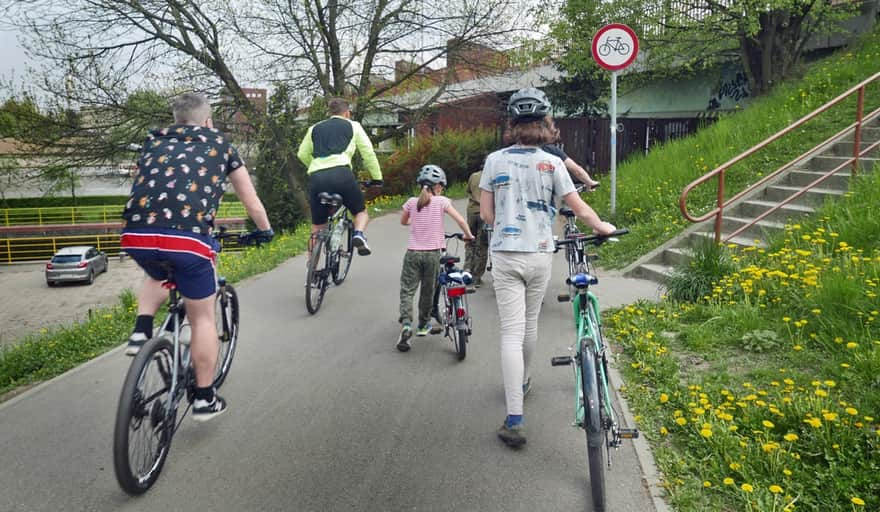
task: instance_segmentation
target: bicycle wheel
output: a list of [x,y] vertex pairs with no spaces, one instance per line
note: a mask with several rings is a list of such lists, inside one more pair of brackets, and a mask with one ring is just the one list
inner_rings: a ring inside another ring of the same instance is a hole
[[[465,327],[457,327],[451,330],[455,333],[453,336],[453,341],[455,348],[458,361],[463,361],[466,357],[468,337],[468,329]],[[453,300],[453,310],[454,316],[453,321],[453,325],[458,324],[457,311],[464,306],[460,297]]]
[[323,233],[317,236],[311,253],[307,274],[306,289],[306,302],[307,308],[310,314],[315,314],[319,309],[323,300],[327,285],[328,255],[325,247],[327,242],[326,237]]
[[144,345],[132,362],[123,385],[118,407],[114,431],[114,470],[119,485],[127,494],[138,495],[147,491],[157,479],[166,460],[175,428],[176,408],[169,416],[166,411],[168,403],[173,397],[171,386],[173,360],[173,346],[167,338],[154,338]]
[[213,386],[219,389],[227,377],[236,348],[239,330],[239,304],[237,294],[232,285],[226,284],[218,290],[215,302],[215,319],[219,341],[218,356]]
[[[573,275],[577,273],[577,264],[576,249],[571,245],[565,245],[565,255],[569,270],[569,276]],[[577,229],[566,224],[564,227],[564,238],[567,238],[571,235],[578,232]]]
[[600,56],[606,56],[610,53],[611,49],[611,47],[607,42],[603,44],[598,46],[598,52]]
[[349,219],[345,219],[346,227],[343,236],[342,247],[338,248],[335,265],[333,267],[333,281],[335,285],[341,285],[347,276],[355,253],[355,249],[352,241],[353,233],[353,224]]
[[584,427],[586,434],[589,475],[592,499],[595,512],[604,512],[606,506],[604,464],[605,437],[602,422],[602,402],[600,401],[598,376],[596,362],[593,351],[593,340],[585,337],[581,342],[581,375],[584,405]]

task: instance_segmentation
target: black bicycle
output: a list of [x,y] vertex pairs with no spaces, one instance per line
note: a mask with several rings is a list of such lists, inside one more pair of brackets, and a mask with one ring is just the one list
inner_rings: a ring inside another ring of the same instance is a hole
[[[127,494],[140,495],[147,491],[157,480],[167,458],[173,436],[191,407],[195,382],[195,374],[189,345],[181,342],[180,333],[185,320],[184,304],[174,281],[173,269],[166,264],[160,263],[169,276],[163,286],[169,290],[168,312],[158,336],[152,338],[144,344],[131,363],[121,391],[114,428],[114,470],[119,485]],[[218,354],[213,383],[214,388],[220,388],[228,375],[237,345],[239,330],[239,302],[235,288],[220,276],[215,301],[215,309],[218,337]],[[230,234],[222,230],[213,236],[220,241],[231,239],[241,245],[260,244],[261,240],[257,234]],[[185,399],[188,404],[178,420],[178,408]]]
[[[353,242],[354,224],[349,210],[343,204],[342,195],[323,192],[318,195],[321,204],[329,207],[330,211],[326,227],[312,235],[312,246],[310,250],[306,281],[306,305],[310,314],[316,314],[323,301],[325,293],[331,282],[337,286],[341,285],[347,276],[355,253],[355,247]],[[358,181],[362,188],[374,185],[369,181]]]

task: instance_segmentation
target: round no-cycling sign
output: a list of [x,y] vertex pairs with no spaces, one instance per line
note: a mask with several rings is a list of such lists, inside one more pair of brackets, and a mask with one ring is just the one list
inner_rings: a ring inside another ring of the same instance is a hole
[[601,28],[592,39],[592,56],[600,66],[610,71],[616,71],[626,68],[635,60],[639,47],[638,39],[634,31],[626,25],[620,24],[610,24]]

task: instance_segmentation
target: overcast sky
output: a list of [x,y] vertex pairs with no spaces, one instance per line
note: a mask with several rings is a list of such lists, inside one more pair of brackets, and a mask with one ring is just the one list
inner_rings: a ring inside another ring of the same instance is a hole
[[[24,52],[18,44],[16,38],[17,32],[4,30],[0,30],[0,76],[4,79],[9,79],[14,75],[17,81],[21,80],[25,70],[26,65]],[[1,97],[6,96],[7,91],[2,91]]]

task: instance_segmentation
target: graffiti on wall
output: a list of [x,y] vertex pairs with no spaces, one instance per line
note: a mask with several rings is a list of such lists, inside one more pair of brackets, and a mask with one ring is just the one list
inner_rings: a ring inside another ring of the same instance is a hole
[[720,109],[725,98],[729,98],[734,102],[738,103],[743,99],[749,97],[750,91],[747,77],[742,71],[735,73],[735,76],[726,79],[722,78],[717,91],[709,100],[706,110],[710,111]]

